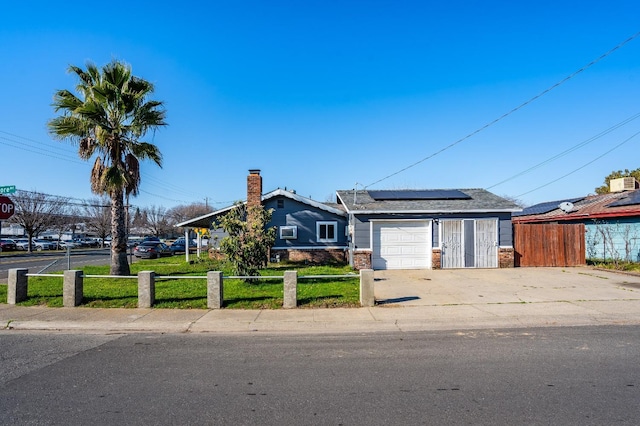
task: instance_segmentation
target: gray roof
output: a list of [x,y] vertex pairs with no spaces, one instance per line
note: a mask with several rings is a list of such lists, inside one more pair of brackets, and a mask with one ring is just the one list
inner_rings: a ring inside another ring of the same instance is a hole
[[[382,199],[375,200],[367,190],[337,190],[338,199],[344,206],[348,213],[362,214],[401,213],[449,213],[472,212],[480,213],[495,212],[517,212],[523,210],[518,205],[504,198],[498,196],[484,189],[474,188],[470,189],[457,189],[471,198],[465,199],[452,199],[448,198],[436,199],[411,199],[409,195],[417,190],[406,190],[407,197],[403,199]],[[394,193],[402,193],[402,190],[393,190]],[[444,191],[456,191],[454,190],[440,190]]]
[[[262,202],[278,196],[283,196],[313,207],[333,213],[340,216],[346,216],[345,212],[339,205],[332,203],[322,203],[299,195],[291,191],[283,189],[277,189],[261,196]],[[184,227],[207,228],[211,226],[214,219],[232,209],[236,205],[232,205],[204,215],[176,224],[175,227]],[[247,202],[244,200],[243,204]]]

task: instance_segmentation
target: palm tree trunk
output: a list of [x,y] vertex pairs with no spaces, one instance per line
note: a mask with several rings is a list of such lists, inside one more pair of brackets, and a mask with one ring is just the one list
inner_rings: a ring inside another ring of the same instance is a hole
[[127,236],[125,230],[125,211],[123,199],[123,191],[120,189],[111,193],[111,224],[112,238],[110,275],[130,275],[130,268],[127,259]]

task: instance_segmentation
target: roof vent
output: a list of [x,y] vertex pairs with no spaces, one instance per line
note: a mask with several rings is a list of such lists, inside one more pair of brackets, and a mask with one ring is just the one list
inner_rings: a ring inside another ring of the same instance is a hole
[[613,179],[609,181],[610,188],[610,192],[620,192],[634,190],[639,188],[639,184],[634,177],[625,177],[621,178]]

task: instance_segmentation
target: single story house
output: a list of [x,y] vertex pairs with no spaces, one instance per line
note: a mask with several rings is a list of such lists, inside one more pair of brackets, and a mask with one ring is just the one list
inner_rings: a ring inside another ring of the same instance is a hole
[[[247,206],[262,204],[265,209],[272,209],[272,218],[266,227],[277,227],[276,239],[271,251],[271,259],[298,261],[309,261],[315,263],[335,261],[346,262],[348,245],[346,230],[347,226],[347,213],[336,204],[323,203],[298,195],[293,190],[277,189],[262,195],[262,178],[258,169],[249,170],[247,181]],[[223,230],[215,228],[216,220],[236,206],[229,206],[208,214],[176,224],[177,227],[210,229],[210,246],[217,246],[219,241],[226,235]]]
[[[247,206],[261,204],[267,209],[273,209],[272,219],[268,226],[277,226],[277,237],[270,256],[283,260],[321,262],[333,260],[347,262],[356,269],[494,268],[514,267],[514,254],[512,238],[511,213],[522,210],[516,204],[482,189],[414,190],[375,191],[371,190],[337,190],[337,203],[325,203],[312,200],[284,188],[262,194],[262,178],[259,170],[250,170],[247,179]],[[197,228],[211,228],[216,219],[234,207],[230,206],[206,215],[177,224],[178,227]],[[213,240],[223,238],[221,230],[211,229]]]
[[592,195],[542,203],[525,208],[522,212],[514,213],[513,224],[541,224],[545,223],[566,224],[585,224],[585,257],[589,259],[598,259],[640,261],[640,189],[637,181],[632,178],[622,178],[610,181],[610,188],[611,192],[599,195]]
[[512,237],[511,214],[522,209],[516,204],[482,189],[439,189],[433,190],[337,190],[338,201],[349,215],[350,251],[350,263],[358,269],[366,268],[381,269],[499,268],[514,267],[514,254]]

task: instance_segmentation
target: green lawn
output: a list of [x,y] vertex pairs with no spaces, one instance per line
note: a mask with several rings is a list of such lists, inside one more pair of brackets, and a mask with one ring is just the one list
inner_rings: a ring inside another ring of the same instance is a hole
[[[202,276],[202,279],[173,278],[169,279],[156,278],[155,287],[155,308],[207,308],[206,291],[206,273],[213,270],[222,271],[225,276],[232,276],[230,268],[221,262],[205,259],[189,264],[176,257],[159,259],[142,260],[131,265],[132,276],[141,271],[153,271],[159,276],[183,277],[188,276]],[[356,273],[353,278],[323,278],[305,279],[301,277],[316,275],[342,275],[354,272],[347,266],[307,266],[275,264],[260,273],[265,276],[282,276],[286,270],[298,270],[298,306],[303,308],[332,307],[348,307],[359,306],[359,277]],[[224,279],[224,307],[232,309],[277,309],[283,306],[283,279],[260,280],[256,283],[247,283],[238,279]],[[137,306],[137,279],[85,278],[83,306],[96,307],[120,307],[133,308]],[[59,307],[63,306],[62,277],[29,277],[28,298],[21,306],[40,306]],[[84,275],[109,275],[109,266],[88,266],[83,269]],[[7,286],[0,286],[0,301],[6,304]]]

